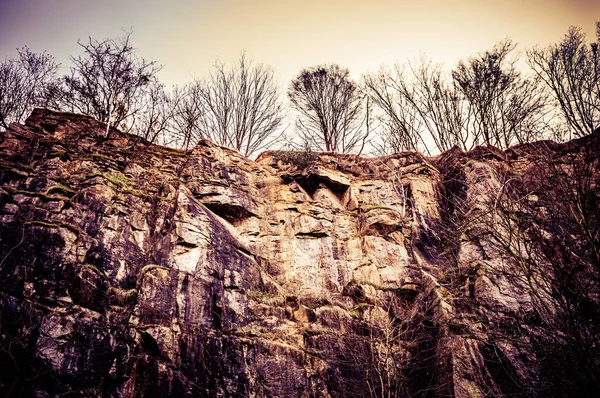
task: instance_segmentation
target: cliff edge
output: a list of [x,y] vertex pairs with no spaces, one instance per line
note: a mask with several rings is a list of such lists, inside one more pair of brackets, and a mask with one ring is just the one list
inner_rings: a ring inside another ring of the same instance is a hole
[[[85,116],[36,109],[24,125],[14,124],[0,135],[0,357],[0,390],[5,396],[206,397],[489,397],[584,394],[598,387],[599,246],[598,241],[598,139],[595,135],[565,144],[539,142],[502,150],[481,147],[467,153],[456,149],[430,159],[413,152],[369,159],[349,155],[270,151],[253,161],[206,141],[188,152],[156,146],[117,131],[103,141],[104,126]],[[570,380],[557,369],[573,366]]]

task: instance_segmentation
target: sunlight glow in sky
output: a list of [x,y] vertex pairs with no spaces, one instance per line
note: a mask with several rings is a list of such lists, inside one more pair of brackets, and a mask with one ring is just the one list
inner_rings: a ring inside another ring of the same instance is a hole
[[235,61],[243,50],[255,61],[267,64],[274,68],[283,87],[304,67],[316,64],[334,62],[348,68],[355,78],[368,71],[376,71],[381,65],[418,58],[424,54],[452,69],[459,60],[487,49],[500,40],[510,36],[524,50],[536,44],[545,45],[559,40],[571,24],[582,27],[591,41],[595,34],[595,21],[600,19],[600,0],[586,0],[355,0],[171,0],[0,0],[0,58],[16,55],[15,48],[27,45],[36,52],[46,50],[66,67],[69,63],[68,56],[80,54],[77,39],[117,37],[125,29],[134,29],[133,43],[144,57],[155,60],[164,66],[159,76],[166,85],[185,83],[202,76],[217,58],[226,62]]

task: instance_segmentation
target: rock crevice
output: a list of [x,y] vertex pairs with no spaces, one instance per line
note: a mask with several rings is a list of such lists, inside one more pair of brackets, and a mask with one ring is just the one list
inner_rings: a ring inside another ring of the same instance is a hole
[[[372,159],[336,154],[300,155],[265,152],[256,162],[206,141],[190,152],[158,147],[116,131],[108,141],[101,140],[103,125],[87,117],[37,109],[24,125],[12,124],[0,141],[0,275],[5,284],[0,290],[1,391],[12,396],[74,394],[79,396],[318,397],[407,396],[501,397],[543,391],[543,370],[529,333],[507,336],[517,330],[534,328],[538,296],[518,275],[507,272],[510,225],[508,195],[516,194],[511,181],[526,181],[538,150],[532,144],[503,151],[478,149],[467,154],[455,149],[432,159],[411,152]],[[589,143],[544,146],[561,159],[579,151]],[[530,383],[530,390],[517,391],[518,383]]]

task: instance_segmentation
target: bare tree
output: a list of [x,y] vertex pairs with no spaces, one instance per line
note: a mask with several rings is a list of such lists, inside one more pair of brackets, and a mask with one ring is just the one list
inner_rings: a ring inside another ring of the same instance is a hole
[[535,79],[524,79],[515,67],[515,60],[510,60],[509,57],[515,46],[509,39],[499,43],[489,50],[465,62],[461,61],[452,73],[454,84],[458,92],[462,94],[472,107],[472,121],[475,141],[480,141],[485,144],[506,148],[513,144],[526,142],[538,138],[542,129],[545,112],[545,103],[540,87]]
[[380,149],[381,153],[396,153],[410,150],[415,151],[419,150],[421,139],[422,124],[417,111],[411,104],[407,97],[407,85],[404,79],[403,74],[397,64],[394,71],[383,68],[376,74],[363,75],[363,84],[365,91],[376,107],[378,119],[383,127],[379,132],[380,137],[383,141]]
[[177,118],[182,133],[184,147],[200,139],[208,139],[217,143],[235,149],[247,157],[270,145],[278,138],[277,131],[281,126],[283,117],[283,107],[273,70],[263,64],[253,65],[243,53],[235,67],[228,68],[222,63],[216,63],[207,78],[186,87],[183,100],[180,105]]
[[586,42],[586,37],[580,28],[571,26],[561,42],[544,48],[535,48],[528,52],[530,65],[538,75],[553,92],[567,124],[575,136],[580,137],[591,133],[600,126],[600,56],[599,52],[600,38],[600,22],[597,22],[597,41],[589,45]]
[[369,396],[373,397],[390,398],[401,396],[403,382],[406,378],[402,368],[402,349],[400,343],[406,324],[397,313],[400,301],[393,295],[388,294],[387,297],[382,297],[382,307],[368,307],[363,314],[363,319],[367,326],[368,334],[362,338],[364,352],[355,356],[353,360],[364,367],[366,374],[366,381],[369,391]]
[[20,122],[30,113],[34,106],[47,106],[51,99],[52,89],[58,67],[52,56],[45,53],[39,54],[32,52],[28,47],[18,49],[18,58],[6,60],[0,64],[0,128],[7,128],[11,122]]
[[201,87],[197,84],[188,84],[180,88],[175,88],[174,96],[178,98],[174,111],[174,131],[175,145],[186,150],[194,146],[198,140],[203,138],[202,130],[201,132],[199,122],[202,112],[202,108],[200,102],[201,95],[197,92]]
[[476,141],[472,134],[469,121],[472,115],[472,109],[469,102],[464,100],[456,91],[452,85],[448,83],[439,65],[434,65],[430,61],[422,60],[419,66],[411,66],[413,78],[411,91],[405,90],[410,105],[415,108],[432,140],[439,151],[445,151],[456,145],[466,149]]
[[148,61],[137,56],[134,48],[131,44],[131,32],[126,32],[123,36],[117,39],[107,39],[103,41],[99,41],[89,38],[87,43],[78,42],[85,53],[81,56],[71,59],[74,65],[71,69],[71,75],[64,78],[64,90],[60,103],[63,108],[92,116],[102,122],[106,123],[106,130],[105,139],[109,136],[111,128],[118,126],[125,120],[139,111],[141,106],[137,101],[143,88],[149,84],[160,68],[154,61]]
[[437,364],[433,363],[435,356],[435,344],[430,344],[431,335],[424,323],[428,323],[431,316],[430,310],[435,304],[435,300],[422,296],[417,298],[409,293],[393,289],[377,288],[366,295],[362,285],[346,286],[348,293],[360,298],[351,312],[354,319],[354,329],[341,335],[341,346],[339,352],[335,353],[339,386],[343,396],[391,398],[414,396],[423,396],[428,391],[441,392],[430,375],[423,380],[424,373],[429,374]]
[[430,154],[428,143],[441,152],[448,150],[455,145],[467,150],[481,144],[492,145],[505,148],[516,143],[521,143],[540,138],[547,125],[547,107],[544,100],[543,89],[536,78],[529,78],[522,75],[509,57],[515,46],[508,40],[498,44],[490,50],[459,64],[449,77],[445,76],[440,67],[425,59],[416,64],[409,64],[408,70],[397,63],[393,70],[382,68],[378,73],[364,76],[363,81],[366,91],[378,108],[384,129],[381,133],[391,149],[397,152],[404,150],[423,150]]
[[[488,182],[477,186],[477,192],[458,194],[452,199],[451,213],[446,246],[459,246],[468,240],[481,248],[482,258],[494,260],[459,262],[458,252],[453,253],[457,262],[455,288],[463,288],[469,282],[473,287],[482,267],[496,285],[503,278],[519,292],[514,297],[520,304],[518,311],[497,312],[492,308],[480,308],[475,311],[490,323],[490,315],[496,324],[514,324],[509,333],[501,329],[488,336],[502,345],[528,346],[539,372],[533,386],[525,380],[513,380],[520,388],[524,385],[531,389],[523,391],[523,396],[596,396],[600,390],[600,329],[597,320],[600,315],[600,220],[598,183],[600,179],[597,158],[598,143],[594,137],[585,137],[582,141],[561,146],[544,142],[529,146],[527,155],[522,158],[519,168],[510,172],[498,167]],[[512,364],[498,362],[510,374]],[[453,187],[458,192],[465,188]],[[451,177],[455,170],[445,177]]]
[[382,124],[386,127],[382,134],[386,141],[398,144],[390,146],[395,152],[410,150],[430,152],[431,143],[439,151],[445,151],[456,145],[467,150],[475,141],[471,131],[472,109],[468,101],[463,98],[447,80],[439,66],[426,59],[422,59],[416,64],[409,64],[408,70],[398,63],[392,70],[383,67],[378,73],[364,76],[363,81],[367,92],[382,113]]
[[296,126],[304,144],[314,149],[347,153],[351,151],[362,141],[367,137],[361,132],[363,104],[363,95],[358,85],[349,78],[349,71],[334,64],[326,66],[316,66],[302,70],[292,82],[288,91],[288,96],[293,107],[299,114]]
[[[579,396],[584,391],[600,391],[600,351],[596,343],[600,337],[600,329],[597,320],[600,315],[600,222],[599,199],[596,187],[598,181],[597,158],[597,149],[592,149],[594,144],[590,142],[581,146],[579,150],[562,155],[544,147],[534,158],[528,175],[523,179],[513,179],[504,192],[496,201],[495,219],[498,226],[505,231],[492,230],[491,241],[512,259],[502,269],[508,275],[521,281],[527,286],[538,321],[544,333],[532,328],[532,338],[542,343],[538,347],[540,357],[551,357],[554,361],[548,361],[553,373],[545,375],[552,389]],[[535,200],[522,200],[531,192],[535,192]]]
[[167,92],[163,84],[153,80],[143,91],[138,101],[136,101],[136,106],[139,107],[139,111],[131,116],[132,123],[131,130],[133,133],[152,143],[169,144],[174,138],[175,119],[179,103],[182,99],[180,90],[175,87],[171,93]]
[[349,333],[342,335],[342,346],[337,358],[337,363],[346,377],[341,382],[344,395],[353,396],[389,398],[403,396],[408,390],[405,365],[408,354],[403,346],[403,340],[407,335],[408,320],[402,317],[408,315],[406,305],[392,292],[378,291],[371,303],[361,302],[352,311],[355,318],[356,325],[363,333]]

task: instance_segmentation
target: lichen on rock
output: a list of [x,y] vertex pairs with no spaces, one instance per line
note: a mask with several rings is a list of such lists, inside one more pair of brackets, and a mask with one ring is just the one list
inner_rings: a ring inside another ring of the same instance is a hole
[[[413,152],[369,159],[349,155],[266,152],[255,162],[204,140],[194,151],[184,152],[156,146],[117,131],[107,142],[96,141],[90,132],[103,130],[101,124],[84,116],[36,109],[24,126],[12,125],[0,138],[0,278],[0,311],[0,391],[21,395],[252,397],[328,397],[385,396],[524,396],[545,391],[544,370],[532,337],[546,330],[536,311],[541,303],[552,309],[552,298],[518,274],[508,272],[518,257],[509,255],[514,212],[509,212],[511,181],[527,181],[537,149],[530,145],[489,157],[480,149],[467,154],[456,150],[429,159]],[[553,145],[554,154],[578,153],[586,143]],[[527,203],[549,213],[541,193],[532,193]],[[534,183],[522,183],[524,192]],[[597,162],[591,173],[597,179]],[[531,386],[519,392],[518,384]]]

